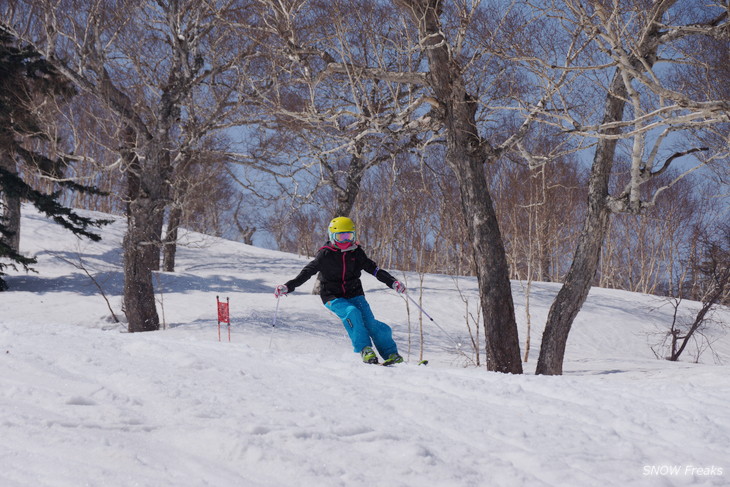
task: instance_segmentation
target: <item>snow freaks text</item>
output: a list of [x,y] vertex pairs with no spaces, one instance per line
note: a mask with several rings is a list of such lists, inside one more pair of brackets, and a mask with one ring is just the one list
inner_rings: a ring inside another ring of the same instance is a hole
[[720,476],[724,475],[723,467],[711,466],[702,467],[691,465],[645,465],[643,468],[643,476]]

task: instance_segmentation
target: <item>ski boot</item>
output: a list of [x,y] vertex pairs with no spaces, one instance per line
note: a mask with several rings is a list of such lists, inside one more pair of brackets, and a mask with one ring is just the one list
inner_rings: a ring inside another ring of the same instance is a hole
[[362,359],[364,363],[373,364],[378,364],[378,359],[374,351],[371,346],[367,346],[362,349],[361,354]]
[[383,365],[387,366],[399,363],[403,363],[404,361],[403,357],[401,356],[397,353],[394,353],[389,355],[387,359],[384,360]]

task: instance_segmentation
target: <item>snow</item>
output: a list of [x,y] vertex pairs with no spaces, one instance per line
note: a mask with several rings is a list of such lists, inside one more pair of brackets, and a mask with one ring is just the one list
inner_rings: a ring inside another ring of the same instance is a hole
[[[669,323],[673,309],[658,297],[594,288],[570,335],[563,377],[533,376],[544,319],[558,285],[535,282],[531,294],[532,348],[525,376],[503,375],[467,366],[451,340],[469,344],[459,287],[475,306],[475,279],[425,275],[423,284],[423,307],[443,330],[424,320],[426,366],[419,366],[416,332],[407,364],[387,368],[364,365],[352,351],[341,324],[308,292],[309,286],[281,300],[275,329],[276,302],[272,288],[295,276],[308,259],[196,234],[187,234],[178,254],[178,272],[158,274],[160,311],[164,309],[165,331],[129,334],[124,324],[112,323],[108,307],[89,277],[72,264],[82,262],[106,292],[120,317],[122,285],[120,247],[124,229],[123,219],[106,228],[102,243],[81,241],[24,207],[22,250],[38,257],[37,274],[13,273],[8,279],[11,289],[0,296],[0,486],[21,486],[613,486],[730,485],[730,387],[728,365],[730,338],[720,326],[714,334],[713,352],[704,352],[699,363],[658,361],[650,349],[656,331]],[[392,325],[402,353],[408,353],[408,317],[405,300],[371,277],[362,277],[375,316]],[[232,343],[217,340],[215,296],[231,297]],[[522,344],[526,339],[524,285],[513,283]],[[419,297],[418,275],[393,272],[410,283],[411,296]],[[411,327],[418,328],[418,312],[410,305]],[[723,309],[716,318],[730,323],[730,311]]]

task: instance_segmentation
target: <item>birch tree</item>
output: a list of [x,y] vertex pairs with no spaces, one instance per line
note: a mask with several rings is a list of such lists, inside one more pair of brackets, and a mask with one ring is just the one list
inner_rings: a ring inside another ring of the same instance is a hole
[[[598,267],[602,244],[612,213],[627,212],[638,214],[654,204],[664,191],[675,183],[670,182],[649,194],[641,191],[645,183],[662,174],[680,158],[706,150],[701,147],[687,147],[680,150],[667,150],[667,141],[680,132],[727,122],[729,103],[726,99],[693,98],[692,93],[667,83],[674,64],[693,61],[687,55],[696,39],[707,36],[727,39],[727,5],[720,3],[678,2],[674,0],[609,3],[597,0],[582,2],[566,0],[554,4],[550,14],[558,19],[570,38],[579,40],[581,51],[577,51],[570,65],[546,67],[572,73],[576,81],[572,86],[574,90],[598,91],[605,94],[601,111],[591,112],[590,105],[581,105],[582,96],[575,92],[560,91],[544,113],[546,123],[556,123],[568,133],[596,140],[589,182],[587,212],[572,264],[564,283],[550,310],[543,338],[537,374],[561,374],[568,335],[573,322],[588,294]],[[614,195],[609,192],[611,178],[619,147],[625,147],[629,155],[629,182]],[[593,88],[578,81],[584,75]]]

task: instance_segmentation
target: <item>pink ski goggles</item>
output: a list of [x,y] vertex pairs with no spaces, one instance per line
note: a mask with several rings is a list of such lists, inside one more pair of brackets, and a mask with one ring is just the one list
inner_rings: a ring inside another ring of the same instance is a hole
[[354,241],[356,237],[356,233],[354,232],[339,232],[333,234],[334,241],[338,243],[343,243],[352,242]]

